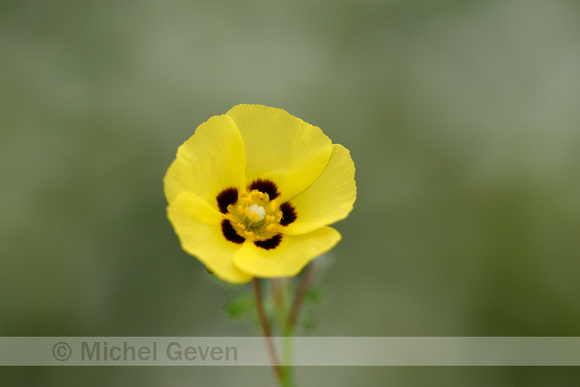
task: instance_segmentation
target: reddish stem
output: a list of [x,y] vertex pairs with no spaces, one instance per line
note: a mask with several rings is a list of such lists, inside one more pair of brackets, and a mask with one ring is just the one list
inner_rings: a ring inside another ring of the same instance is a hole
[[286,329],[286,334],[292,334],[294,330],[301,306],[306,295],[309,287],[313,280],[317,271],[317,266],[315,263],[311,263],[306,269],[302,276],[296,292],[292,306],[289,315],[287,322]]
[[260,283],[259,279],[254,277],[253,282],[253,287],[256,301],[257,309],[261,327],[266,341],[269,353],[271,360],[272,366],[276,375],[281,382],[283,379],[283,371],[278,359],[272,338],[271,332],[269,326],[266,316],[262,300],[260,287]]

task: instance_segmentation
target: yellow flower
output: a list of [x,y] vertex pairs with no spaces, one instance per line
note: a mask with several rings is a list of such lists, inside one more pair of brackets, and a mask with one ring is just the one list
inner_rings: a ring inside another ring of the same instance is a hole
[[196,257],[221,279],[234,283],[248,282],[253,276],[264,278],[294,276],[311,260],[335,246],[341,238],[339,231],[327,226],[348,216],[356,199],[355,170],[349,151],[341,145],[335,144],[318,128],[306,123],[283,110],[259,105],[237,105],[224,115],[213,117],[198,127],[192,137],[179,147],[176,158],[169,168],[164,179],[164,189],[168,204],[168,217],[185,251]]

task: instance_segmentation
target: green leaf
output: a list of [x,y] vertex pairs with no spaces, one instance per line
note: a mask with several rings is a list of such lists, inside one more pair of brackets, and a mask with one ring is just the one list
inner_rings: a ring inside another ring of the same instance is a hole
[[226,313],[231,319],[238,320],[243,319],[248,317],[253,320],[257,314],[256,306],[254,297],[252,293],[243,293],[238,295],[231,300],[225,305],[224,309]]
[[311,285],[307,291],[304,298],[304,302],[303,300],[305,306],[312,306],[320,303],[323,299],[323,295],[321,290],[320,287],[315,286]]

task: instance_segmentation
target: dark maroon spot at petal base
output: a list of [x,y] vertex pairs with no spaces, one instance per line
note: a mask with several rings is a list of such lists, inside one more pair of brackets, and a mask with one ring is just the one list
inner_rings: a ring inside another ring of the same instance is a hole
[[289,202],[285,202],[280,205],[280,209],[282,212],[282,218],[280,222],[281,226],[286,226],[292,223],[296,220],[297,216],[296,210],[295,209]]
[[268,250],[275,248],[280,244],[282,238],[282,234],[278,234],[273,237],[267,240],[261,241],[255,241],[254,244],[258,247]]
[[236,187],[231,187],[221,191],[216,197],[219,210],[226,215],[227,211],[227,207],[231,204],[237,203],[238,197],[238,191]]
[[245,240],[246,239],[237,234],[235,230],[228,219],[224,219],[221,224],[222,232],[226,240],[238,244],[242,244]]
[[258,190],[269,195],[269,199],[272,200],[279,196],[279,192],[275,183],[269,180],[262,179],[258,179],[253,181],[249,187],[249,190]]

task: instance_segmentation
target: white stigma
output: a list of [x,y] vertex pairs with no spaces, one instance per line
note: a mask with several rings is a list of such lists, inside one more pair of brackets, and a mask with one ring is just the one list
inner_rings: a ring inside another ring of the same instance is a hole
[[255,221],[259,221],[263,220],[266,214],[266,210],[261,206],[256,205],[258,204],[253,204],[248,208],[250,212],[251,215],[256,214],[258,217],[259,218]]

